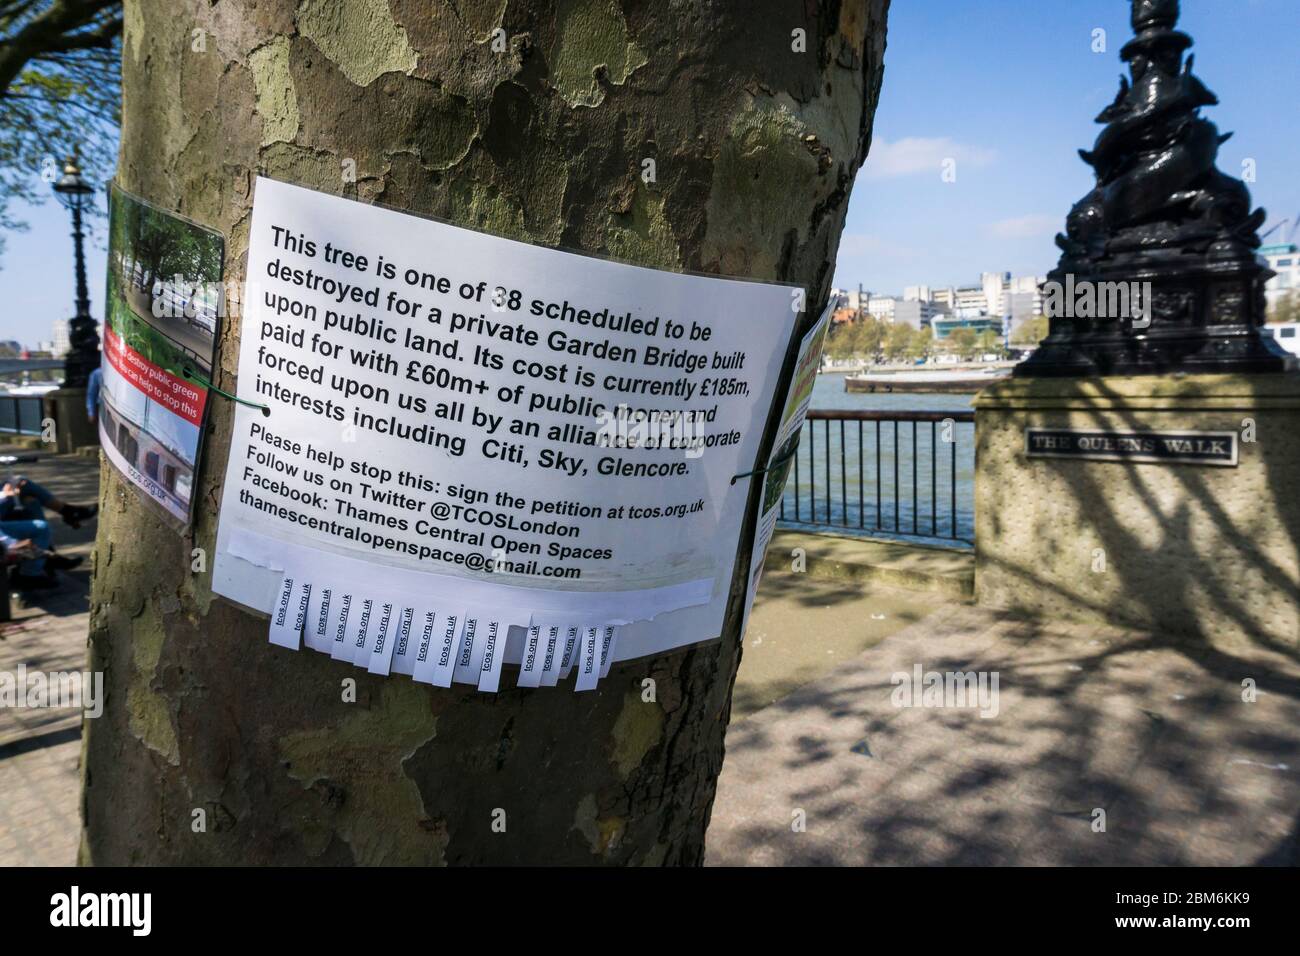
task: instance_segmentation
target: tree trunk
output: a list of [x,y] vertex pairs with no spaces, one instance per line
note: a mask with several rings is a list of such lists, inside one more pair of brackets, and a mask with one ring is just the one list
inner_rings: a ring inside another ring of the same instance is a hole
[[[867,148],[881,80],[887,0],[729,0],[704,4],[658,0],[306,0],[128,1],[123,49],[124,123],[118,174],[122,187],[224,233],[227,279],[242,279],[255,172],[540,244],[597,252],[655,267],[799,283],[810,293],[804,328],[826,300],[852,182]],[[199,478],[193,539],[169,531],[111,470],[104,468],[91,619],[91,666],[106,673],[107,711],[85,727],[83,863],[412,864],[460,863],[700,864],[740,652],[740,615],[750,542],[745,536],[722,641],[615,666],[597,692],[515,689],[508,673],[497,695],[377,677],[313,653],[290,654],[267,644],[267,620],[240,611],[210,591],[211,552],[231,426],[231,405],[215,397]],[[216,381],[233,389],[240,331],[232,321],[220,333]],[[356,678],[358,702],[342,701],[341,679]],[[655,701],[642,701],[644,678],[655,680]]]

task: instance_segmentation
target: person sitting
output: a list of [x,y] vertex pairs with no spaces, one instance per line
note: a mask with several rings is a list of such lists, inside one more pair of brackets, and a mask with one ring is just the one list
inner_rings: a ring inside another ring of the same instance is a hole
[[0,545],[9,561],[19,560],[18,570],[11,580],[11,586],[20,591],[43,590],[59,587],[53,572],[77,567],[83,561],[81,557],[69,558],[55,552],[52,545],[52,532],[45,518],[45,508],[57,511],[68,525],[74,528],[97,513],[97,506],[73,505],[59,499],[42,486],[22,476],[12,476],[0,489]]
[[19,520],[45,520],[45,509],[57,511],[67,525],[75,529],[80,528],[81,522],[95,516],[98,509],[96,505],[84,506],[70,504],[58,498],[42,486],[23,476],[12,476],[5,481],[0,491],[0,522]]
[[58,587],[59,583],[53,572],[57,570],[68,570],[82,563],[82,557],[66,557],[53,551],[49,524],[43,520],[0,521],[0,545],[7,563],[18,563],[17,573],[10,578],[10,587],[20,591],[46,590]]

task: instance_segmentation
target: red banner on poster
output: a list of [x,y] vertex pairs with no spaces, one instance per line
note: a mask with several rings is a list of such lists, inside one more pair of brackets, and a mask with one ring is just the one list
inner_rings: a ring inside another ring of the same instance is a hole
[[207,394],[206,389],[176,376],[150,361],[125,343],[110,327],[104,326],[104,352],[112,366],[135,387],[153,401],[197,426],[201,425]]

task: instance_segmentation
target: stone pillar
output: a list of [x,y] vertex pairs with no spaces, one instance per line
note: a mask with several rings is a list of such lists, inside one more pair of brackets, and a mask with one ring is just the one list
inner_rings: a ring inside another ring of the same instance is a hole
[[43,399],[43,417],[53,419],[55,424],[56,451],[61,454],[74,452],[80,447],[98,445],[98,427],[89,421],[86,411],[86,387],[62,387],[47,393]]
[[[1207,643],[1250,641],[1293,651],[1300,647],[1300,374],[1213,375],[1013,379],[988,387],[976,397],[976,596],[980,604],[1057,616],[1125,624]],[[1077,453],[1133,455],[1133,433],[1161,454],[1167,437],[1184,443],[1188,432],[1235,432],[1238,463],[1233,467],[1165,461],[1097,460]],[[1059,457],[1030,457],[1026,428],[1101,432],[1083,443],[1064,441]]]

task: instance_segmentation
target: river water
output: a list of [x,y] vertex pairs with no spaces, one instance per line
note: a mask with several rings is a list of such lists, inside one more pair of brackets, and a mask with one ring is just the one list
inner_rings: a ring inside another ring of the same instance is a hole
[[[828,523],[848,532],[887,537],[904,536],[953,543],[953,494],[956,499],[955,536],[961,544],[973,540],[974,425],[966,423],[939,424],[902,422],[883,422],[843,422],[816,421],[806,423],[798,455],[798,469],[792,467],[785,491],[783,523],[795,527],[823,527]],[[972,394],[912,394],[846,393],[843,374],[819,375],[814,385],[812,408],[825,410],[922,411],[971,411]],[[956,443],[955,488],[953,478],[953,444],[943,438],[948,431]],[[830,473],[827,477],[828,439]]]

